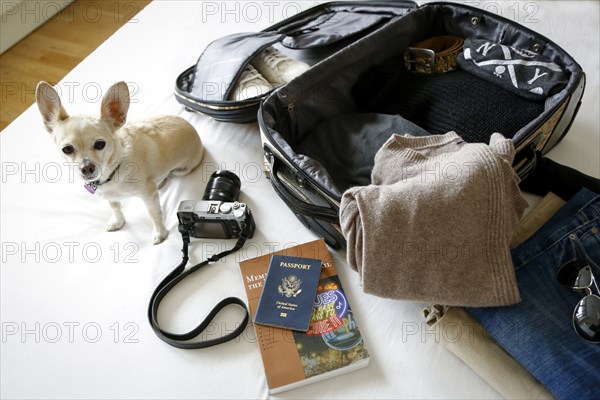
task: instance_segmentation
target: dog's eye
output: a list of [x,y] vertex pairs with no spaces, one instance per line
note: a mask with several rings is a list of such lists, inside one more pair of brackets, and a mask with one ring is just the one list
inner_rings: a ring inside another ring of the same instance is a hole
[[99,140],[94,143],[94,149],[97,150],[101,150],[105,147],[106,143],[106,142],[102,140]]
[[68,155],[73,153],[74,151],[74,150],[73,146],[69,145],[68,145],[64,147],[63,146],[62,150],[64,154]]

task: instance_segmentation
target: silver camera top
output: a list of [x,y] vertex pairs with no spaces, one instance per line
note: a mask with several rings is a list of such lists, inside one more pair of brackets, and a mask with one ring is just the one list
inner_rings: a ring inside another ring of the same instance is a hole
[[200,220],[205,219],[242,220],[245,218],[246,210],[246,204],[239,202],[228,202],[205,200],[187,200],[180,202],[178,213],[183,212],[194,213]]

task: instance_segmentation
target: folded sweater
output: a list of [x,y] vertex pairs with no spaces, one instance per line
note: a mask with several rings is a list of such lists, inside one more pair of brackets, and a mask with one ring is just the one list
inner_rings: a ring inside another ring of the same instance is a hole
[[489,146],[481,143],[465,143],[454,131],[443,135],[416,137],[392,136],[376,154],[371,185],[351,188],[343,194],[340,209],[341,228],[347,241],[347,259],[351,267],[359,272],[364,292],[383,297],[426,301],[449,305],[476,306],[494,306],[514,304],[520,300],[509,248],[510,238],[527,205],[518,188],[518,179],[511,165],[514,157],[513,142],[499,134],[492,135]]

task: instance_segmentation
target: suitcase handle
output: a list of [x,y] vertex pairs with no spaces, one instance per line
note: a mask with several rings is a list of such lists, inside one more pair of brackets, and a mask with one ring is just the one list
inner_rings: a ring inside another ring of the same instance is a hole
[[278,195],[294,213],[335,224],[339,224],[339,219],[338,212],[333,209],[308,203],[304,200],[300,199],[290,191],[280,179],[277,174],[279,167],[276,157],[270,152],[266,150],[266,154],[271,168],[270,178],[273,188]]

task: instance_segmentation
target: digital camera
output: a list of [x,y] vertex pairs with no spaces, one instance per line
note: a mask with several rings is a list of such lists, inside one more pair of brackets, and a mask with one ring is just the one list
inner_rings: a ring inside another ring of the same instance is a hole
[[191,237],[200,238],[215,238],[220,239],[239,238],[241,233],[245,228],[248,233],[248,237],[252,237],[255,227],[255,223],[251,212],[245,203],[237,202],[241,185],[240,178],[231,171],[217,171],[211,175],[202,200],[188,200],[180,202],[177,214],[179,222],[179,230],[188,233]]

